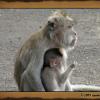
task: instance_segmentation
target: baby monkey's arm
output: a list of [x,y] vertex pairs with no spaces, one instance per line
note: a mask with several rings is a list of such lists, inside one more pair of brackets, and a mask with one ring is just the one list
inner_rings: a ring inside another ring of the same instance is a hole
[[65,83],[71,73],[75,67],[76,63],[75,61],[74,63],[69,66],[68,67],[65,72],[61,75],[60,80],[61,83]]

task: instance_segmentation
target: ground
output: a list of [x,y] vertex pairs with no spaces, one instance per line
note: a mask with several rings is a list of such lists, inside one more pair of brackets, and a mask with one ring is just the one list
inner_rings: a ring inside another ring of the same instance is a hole
[[[25,41],[26,40],[30,37],[32,33],[39,31],[40,27],[45,25],[44,24],[46,23],[47,19],[47,18],[54,9],[0,9],[0,91],[18,91],[17,86],[14,79],[13,75],[14,71],[14,63],[17,51],[22,45]],[[76,48],[69,54],[69,57],[68,64],[72,63],[73,61],[77,61],[78,63],[76,68],[72,74],[71,78],[70,80],[72,84],[85,84],[100,85],[100,9],[64,9],[65,12],[77,21],[77,23],[75,26],[75,30],[77,31],[78,35],[78,40]]]

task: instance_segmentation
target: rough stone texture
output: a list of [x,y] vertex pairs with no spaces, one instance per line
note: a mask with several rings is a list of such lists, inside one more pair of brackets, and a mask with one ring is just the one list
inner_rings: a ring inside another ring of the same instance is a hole
[[[29,38],[33,32],[35,32],[39,30],[42,25],[43,27],[46,22],[47,18],[50,14],[53,9],[0,9],[0,91],[17,91],[17,86],[13,77],[14,64],[14,60],[16,55],[16,53],[25,40]],[[69,64],[73,62],[73,61],[77,61],[79,63],[78,64],[72,75],[71,79],[70,79],[72,84],[89,84],[100,85],[100,9],[64,9],[64,11],[68,13],[70,15],[77,20],[77,24],[76,24],[75,28],[78,33],[78,41],[77,46],[74,51],[72,51],[69,55],[69,60],[68,62]]]

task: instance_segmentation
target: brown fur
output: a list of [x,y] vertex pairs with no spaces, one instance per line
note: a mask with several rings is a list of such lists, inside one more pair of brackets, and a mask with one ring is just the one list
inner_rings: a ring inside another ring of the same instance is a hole
[[76,40],[76,32],[72,30],[69,26],[73,26],[74,21],[73,20],[66,17],[64,13],[64,16],[60,11],[56,11],[48,18],[48,22],[46,24],[43,29],[42,29],[38,32],[32,35],[24,44],[21,48],[17,55],[15,65],[15,70],[14,75],[19,88],[19,90],[24,91],[45,91],[45,90],[42,84],[40,76],[40,72],[43,64],[43,58],[45,51],[51,48],[62,48],[66,50],[67,53],[68,49],[74,47],[75,43],[72,44],[74,45],[70,45],[73,40],[69,40],[69,37],[71,37]]

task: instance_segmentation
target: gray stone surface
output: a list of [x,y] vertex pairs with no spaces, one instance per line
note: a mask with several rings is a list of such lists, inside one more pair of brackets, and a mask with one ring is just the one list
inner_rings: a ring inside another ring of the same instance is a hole
[[[16,53],[25,40],[28,39],[31,34],[39,30],[40,26],[44,26],[45,22],[46,22],[47,18],[50,14],[53,9],[0,9],[0,91],[17,91],[17,86],[13,77],[14,67],[14,61],[16,54]],[[78,23],[77,24],[75,27],[75,28],[78,33],[78,41],[77,46],[74,51],[70,53],[68,62],[69,64],[73,62],[73,61],[77,61],[78,63],[77,67],[74,71],[70,80],[72,84],[89,84],[100,85],[100,9],[64,9],[64,11],[68,13],[70,15],[77,20]]]

